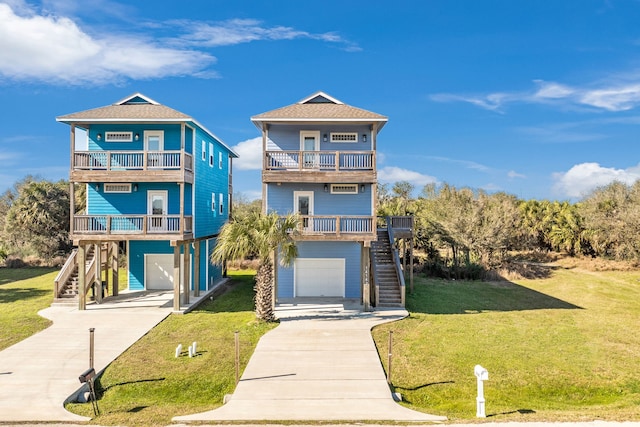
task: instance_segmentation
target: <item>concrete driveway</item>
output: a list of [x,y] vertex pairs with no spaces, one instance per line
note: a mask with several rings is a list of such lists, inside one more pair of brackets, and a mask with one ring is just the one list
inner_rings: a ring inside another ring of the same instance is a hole
[[376,420],[422,422],[444,421],[447,417],[441,417],[410,410],[394,402],[370,332],[375,325],[405,318],[408,314],[404,309],[382,310],[371,313],[363,313],[360,306],[352,301],[332,302],[325,300],[300,303],[280,303],[277,313],[282,323],[261,338],[235,391],[228,402],[218,409],[198,414],[176,417],[174,421],[185,422],[256,421],[260,420],[275,421],[349,421]]

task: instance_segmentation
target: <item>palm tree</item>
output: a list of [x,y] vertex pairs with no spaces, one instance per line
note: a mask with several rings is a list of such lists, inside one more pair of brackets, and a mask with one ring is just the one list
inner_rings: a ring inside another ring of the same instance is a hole
[[224,225],[218,238],[216,246],[211,256],[211,261],[217,264],[221,264],[225,261],[241,260],[251,256],[257,256],[259,264],[255,280],[255,306],[256,316],[260,319],[271,322],[276,320],[274,309],[274,260],[277,258],[282,266],[290,266],[297,255],[297,248],[294,238],[298,233],[300,222],[298,214],[291,214],[283,217],[273,212],[265,215],[260,213],[251,212]]

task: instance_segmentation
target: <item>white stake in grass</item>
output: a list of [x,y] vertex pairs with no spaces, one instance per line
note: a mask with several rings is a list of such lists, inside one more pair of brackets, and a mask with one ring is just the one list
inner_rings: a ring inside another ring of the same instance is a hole
[[182,344],[180,344],[176,347],[175,356],[177,358],[181,355],[182,349]]

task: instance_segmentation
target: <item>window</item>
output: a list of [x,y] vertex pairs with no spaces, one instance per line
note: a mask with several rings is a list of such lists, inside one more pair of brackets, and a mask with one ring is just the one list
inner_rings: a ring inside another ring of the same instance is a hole
[[214,161],[214,148],[213,143],[209,143],[209,166],[213,167]]
[[358,134],[355,132],[341,132],[339,133],[331,133],[330,140],[332,142],[351,142],[353,143],[358,142]]
[[206,143],[203,139],[202,144],[202,160],[205,161],[206,161]]
[[211,204],[211,208],[212,212],[216,213],[216,197],[215,193],[212,193]]
[[221,192],[219,195],[219,213],[222,215],[224,212],[223,198],[223,194]]
[[218,158],[219,169],[222,169],[223,167],[223,153],[221,152],[219,152],[219,160]]
[[104,192],[107,193],[131,193],[132,191],[132,185],[129,183],[105,183],[104,188]]
[[331,184],[331,194],[358,194],[358,185],[356,184]]
[[105,141],[108,142],[132,142],[133,140],[133,133],[131,132],[105,132]]

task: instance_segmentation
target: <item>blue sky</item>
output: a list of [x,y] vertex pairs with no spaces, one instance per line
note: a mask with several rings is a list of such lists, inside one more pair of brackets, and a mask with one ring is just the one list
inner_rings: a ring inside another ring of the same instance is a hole
[[202,0],[176,1],[48,0],[42,1],[0,0],[0,192],[29,173],[53,180],[68,178],[69,152],[68,126],[55,122],[55,116],[111,104],[137,91],[195,118],[242,155],[234,164],[234,190],[249,198],[260,197],[259,133],[250,121],[250,116],[294,103],[320,89],[345,103],[389,116],[389,121],[379,136],[378,176],[382,182],[409,181],[419,189],[432,182],[509,192],[521,198],[576,200],[596,187],[616,180],[631,183],[640,177],[640,0],[498,1],[494,0],[338,1],[235,1]]

